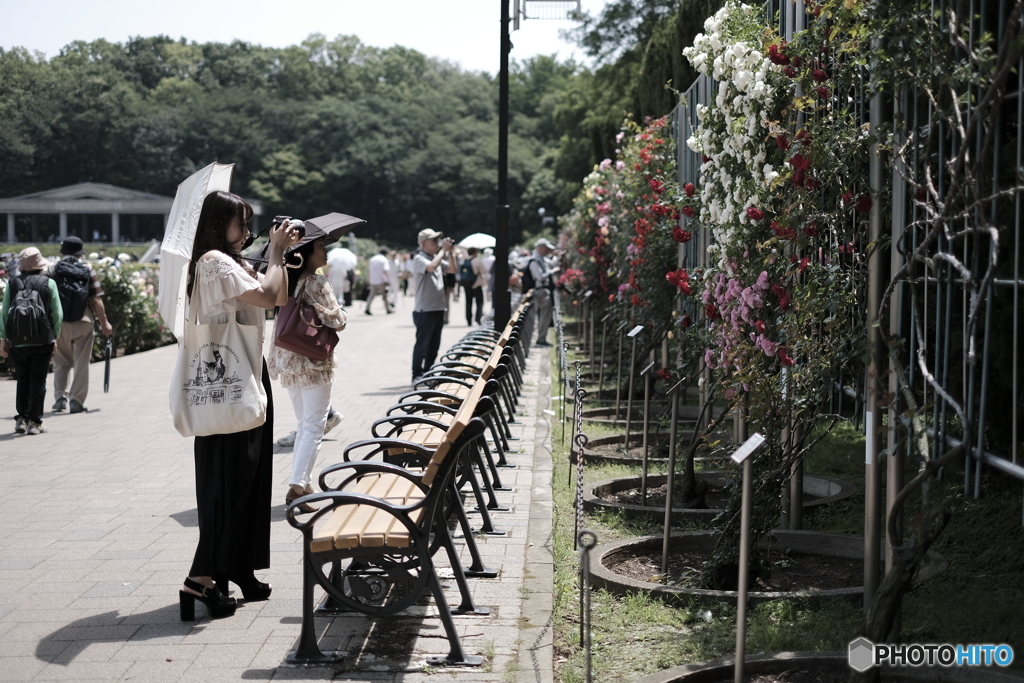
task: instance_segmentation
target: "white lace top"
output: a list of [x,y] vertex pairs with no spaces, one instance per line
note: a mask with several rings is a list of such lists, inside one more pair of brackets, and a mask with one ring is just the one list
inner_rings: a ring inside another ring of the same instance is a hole
[[236,297],[260,286],[261,274],[254,277],[224,252],[212,250],[202,256],[196,266],[196,281],[194,285],[189,308],[189,320],[195,310],[198,324],[223,324],[229,321],[228,315],[234,312],[237,323],[245,325],[253,325],[259,328],[261,346],[264,338],[265,312],[262,308],[240,301]]

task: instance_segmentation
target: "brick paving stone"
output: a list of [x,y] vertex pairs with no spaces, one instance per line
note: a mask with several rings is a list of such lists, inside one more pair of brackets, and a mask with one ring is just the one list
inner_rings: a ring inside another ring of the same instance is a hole
[[[191,562],[197,538],[192,440],[180,437],[172,427],[166,396],[177,349],[173,346],[113,360],[110,393],[102,394],[102,373],[93,368],[87,414],[45,414],[46,435],[14,436],[12,418],[0,418],[0,462],[7,484],[0,494],[0,680],[58,681],[104,679],[159,681],[271,680],[506,681],[505,669],[538,671],[537,680],[550,681],[551,661],[523,662],[521,616],[527,615],[520,586],[550,602],[551,575],[531,568],[531,550],[543,544],[550,524],[550,502],[536,506],[550,484],[549,421],[544,414],[550,392],[546,352],[533,352],[527,371],[508,461],[516,466],[498,471],[504,484],[513,490],[496,494],[508,511],[492,512],[493,523],[508,534],[476,537],[485,564],[501,570],[498,580],[469,579],[476,602],[494,609],[490,617],[455,616],[467,653],[494,653],[488,669],[422,670],[426,655],[448,652],[443,630],[432,604],[379,621],[358,614],[316,619],[323,646],[344,649],[351,655],[337,666],[320,669],[292,668],[283,662],[301,630],[301,537],[284,519],[284,501],[292,449],[275,446],[271,568],[259,575],[276,586],[269,602],[243,604],[232,618],[183,624],[178,617],[177,592]],[[314,472],[340,460],[345,445],[368,436],[370,424],[408,390],[414,328],[410,321],[411,299],[406,299],[396,316],[354,316],[341,338],[332,404],[346,418],[325,438]],[[295,419],[286,392],[275,382],[275,440],[293,430]],[[15,382],[0,379],[0,416],[13,414]],[[449,603],[458,596],[445,555],[436,558]],[[442,350],[458,340],[469,329],[457,323],[444,329]],[[466,543],[456,540],[459,557],[468,561]],[[52,375],[48,380],[48,399],[52,402]]]

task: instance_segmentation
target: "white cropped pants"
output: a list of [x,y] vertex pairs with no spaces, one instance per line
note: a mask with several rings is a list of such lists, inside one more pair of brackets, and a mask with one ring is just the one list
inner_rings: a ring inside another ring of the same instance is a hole
[[316,461],[326,425],[331,399],[332,381],[308,388],[287,388],[297,419],[296,435],[293,451],[293,465],[289,484],[306,488],[311,482],[311,473]]

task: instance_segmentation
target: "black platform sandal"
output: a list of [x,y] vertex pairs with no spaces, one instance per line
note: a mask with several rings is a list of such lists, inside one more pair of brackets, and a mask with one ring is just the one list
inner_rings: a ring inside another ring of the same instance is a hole
[[185,586],[202,594],[197,595],[179,589],[180,621],[195,621],[195,604],[197,600],[204,604],[211,618],[216,619],[233,615],[237,607],[237,601],[224,595],[216,586],[205,586],[186,577],[184,582]]
[[[271,584],[258,581],[253,575],[246,579],[241,579],[231,578],[230,581],[238,585],[246,602],[264,601],[270,598],[272,590]],[[223,595],[228,595],[229,589],[228,585],[229,579],[221,576],[216,578],[216,583],[217,587]]]

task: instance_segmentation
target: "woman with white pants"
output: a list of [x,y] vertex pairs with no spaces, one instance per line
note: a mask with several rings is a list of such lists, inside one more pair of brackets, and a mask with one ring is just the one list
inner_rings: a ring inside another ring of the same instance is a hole
[[[307,493],[312,493],[311,477],[328,419],[336,362],[333,355],[325,360],[314,360],[275,345],[268,359],[268,369],[271,377],[279,380],[288,392],[298,421],[294,445],[292,471],[290,476],[286,504]],[[290,296],[294,296],[298,302],[312,304],[323,325],[339,330],[343,330],[347,322],[347,314],[340,307],[334,292],[326,277],[315,272],[327,264],[326,249],[326,236],[317,237],[307,234],[286,256]],[[302,512],[314,511],[311,506],[303,503]]]

